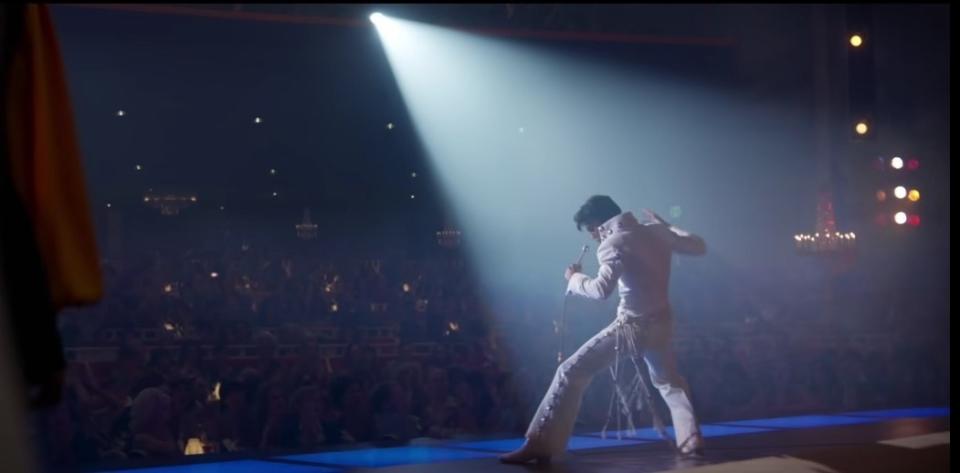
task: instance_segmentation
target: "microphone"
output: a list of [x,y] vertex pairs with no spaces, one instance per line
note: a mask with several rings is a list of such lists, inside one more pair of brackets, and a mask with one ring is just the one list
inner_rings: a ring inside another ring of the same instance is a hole
[[[565,327],[565,323],[567,307],[567,298],[572,293],[565,288],[564,292],[563,307],[560,320],[555,329],[559,336],[559,346],[557,358],[558,364],[563,362],[564,357]],[[583,245],[579,256],[575,264],[580,265],[584,256],[589,249],[589,245]]]
[[[582,260],[589,248],[589,245],[583,245],[583,246],[575,264],[576,265],[581,265]],[[571,294],[571,292],[565,289],[564,294],[567,295]]]
[[588,251],[589,247],[588,245],[583,245],[579,256],[576,263],[578,265],[580,265],[585,254]]

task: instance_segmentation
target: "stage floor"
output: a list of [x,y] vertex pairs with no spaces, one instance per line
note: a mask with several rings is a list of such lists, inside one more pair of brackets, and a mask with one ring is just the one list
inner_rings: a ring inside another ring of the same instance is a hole
[[605,439],[595,432],[572,436],[566,455],[554,459],[550,465],[517,466],[500,464],[495,457],[519,446],[522,438],[473,441],[433,441],[400,447],[355,449],[226,461],[119,470],[140,473],[322,473],[326,472],[433,473],[451,472],[474,473],[522,472],[528,470],[547,472],[570,472],[635,473],[677,471],[702,473],[801,472],[873,473],[884,472],[949,472],[949,407],[868,411],[722,422],[701,425],[707,447],[701,459],[681,459],[650,429],[640,429],[634,434],[608,432]]

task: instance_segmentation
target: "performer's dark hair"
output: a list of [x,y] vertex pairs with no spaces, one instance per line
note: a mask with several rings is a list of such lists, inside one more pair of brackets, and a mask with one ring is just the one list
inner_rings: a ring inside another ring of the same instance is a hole
[[582,226],[599,225],[616,216],[622,212],[620,208],[609,196],[601,195],[595,195],[588,198],[574,216],[574,220],[579,231]]

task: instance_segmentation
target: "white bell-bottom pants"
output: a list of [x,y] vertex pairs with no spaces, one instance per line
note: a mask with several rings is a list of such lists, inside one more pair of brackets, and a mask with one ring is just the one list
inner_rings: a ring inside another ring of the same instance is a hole
[[[689,388],[684,378],[679,374],[672,344],[672,318],[668,312],[655,319],[624,318],[620,317],[589,340],[559,366],[551,384],[526,432],[529,446],[539,454],[555,456],[564,452],[578,414],[584,391],[596,374],[609,367],[616,361],[618,352],[627,350],[623,340],[623,330],[631,331],[636,341],[635,351],[646,361],[652,383],[659,391],[670,410],[678,447],[685,452],[701,447],[702,438],[689,396]],[[618,330],[621,338],[618,344]],[[621,356],[631,356],[625,352]]]

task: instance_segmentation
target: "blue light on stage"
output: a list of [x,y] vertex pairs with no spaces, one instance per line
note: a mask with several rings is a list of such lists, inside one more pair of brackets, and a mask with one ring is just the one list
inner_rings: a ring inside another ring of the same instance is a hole
[[876,418],[862,417],[818,415],[810,415],[808,416],[787,417],[763,419],[755,419],[739,421],[722,422],[717,424],[732,426],[740,426],[770,428],[806,428],[855,424],[877,422]]
[[917,418],[940,417],[950,417],[950,407],[930,407],[928,408],[912,408],[866,411],[859,411],[842,413],[841,415],[848,416],[860,416],[884,418]]
[[276,473],[332,473],[339,470],[324,467],[309,465],[302,465],[252,460],[240,460],[236,461],[157,467],[113,471],[109,473],[259,473],[263,472]]
[[[776,429],[770,428],[738,426],[705,424],[701,426],[701,433],[705,438],[755,433],[772,431]],[[624,439],[630,439],[649,440],[653,441],[662,440],[656,430],[651,428],[636,429],[635,434],[631,434],[628,430],[619,431],[621,435]],[[607,431],[606,437],[616,439],[618,431]],[[675,438],[675,433],[673,427],[667,427],[667,433],[671,438]],[[597,432],[588,435],[596,437],[600,437],[601,433]]]
[[[244,460],[121,470],[120,473],[242,473],[265,472],[288,473],[323,473],[340,471],[328,466],[335,465],[347,467],[379,467],[410,464],[420,464],[490,458],[519,448],[523,444],[524,438],[500,439],[451,443],[436,447],[418,446],[326,452],[275,457],[275,459],[317,464],[294,464],[277,461]],[[779,429],[795,429],[872,423],[899,418],[950,417],[950,407],[930,407],[848,412],[841,415],[815,415],[744,420],[700,425],[704,438],[768,432]],[[632,435],[627,431],[620,431],[622,438],[617,440],[617,431],[608,431],[605,439],[598,432],[570,437],[567,449],[571,451],[641,445],[662,440],[653,428],[643,428]],[[668,426],[667,431],[672,438],[675,434],[673,428]]]
[[507,452],[512,451],[518,448],[523,444],[524,438],[514,438],[510,439],[505,439],[477,441],[450,444],[451,447],[472,449],[496,452]]
[[313,462],[321,464],[349,466],[354,467],[379,467],[406,464],[420,464],[496,457],[493,453],[430,447],[398,447],[396,448],[388,448],[325,452],[278,457],[278,459],[293,460],[303,462]]
[[568,443],[568,450],[580,450],[617,447],[622,446],[630,446],[643,444],[648,442],[644,440],[609,438],[603,439],[595,437],[581,436],[573,436]]
[[[567,449],[571,451],[637,445],[648,442],[644,440],[632,439],[627,439],[619,440],[615,438],[600,439],[600,438],[584,436],[572,436],[568,442]],[[477,441],[450,444],[450,447],[463,448],[496,452],[510,452],[520,447],[523,444],[524,438]]]

